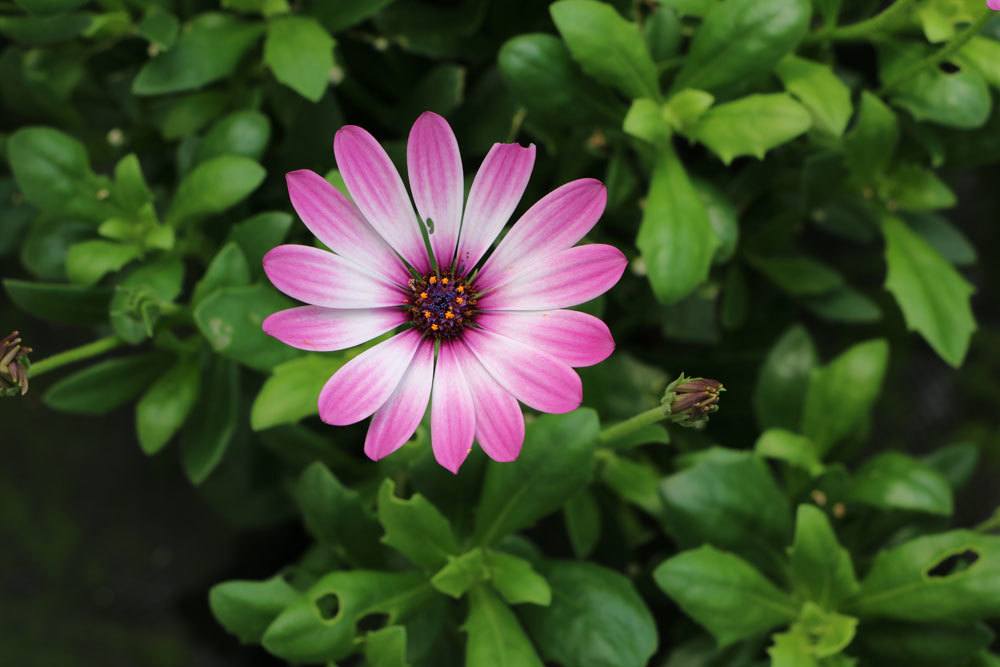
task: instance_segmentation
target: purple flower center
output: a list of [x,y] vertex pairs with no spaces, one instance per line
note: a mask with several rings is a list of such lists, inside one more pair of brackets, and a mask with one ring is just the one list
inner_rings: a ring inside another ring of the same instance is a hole
[[452,276],[443,276],[433,273],[419,279],[411,279],[409,283],[410,295],[407,304],[414,326],[425,335],[441,339],[452,339],[459,335],[464,328],[473,322],[476,302],[475,292],[472,286],[465,278]]

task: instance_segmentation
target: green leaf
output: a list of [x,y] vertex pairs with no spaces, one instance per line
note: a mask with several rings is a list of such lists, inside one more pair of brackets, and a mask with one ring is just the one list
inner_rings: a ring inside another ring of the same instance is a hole
[[777,64],[776,71],[786,90],[796,97],[809,111],[812,116],[814,127],[836,137],[842,136],[852,114],[851,93],[847,85],[843,83],[830,66],[790,55]]
[[891,210],[916,211],[928,211],[952,207],[958,202],[954,192],[930,170],[911,163],[902,163],[886,175],[879,185],[879,193],[881,198],[886,201]]
[[888,270],[885,284],[900,306],[909,329],[919,332],[945,361],[955,367],[960,366],[964,360],[976,323],[970,307],[970,297],[974,288],[921,237],[908,228],[906,224],[897,218],[886,217],[882,228],[886,239],[886,259]]
[[407,632],[405,626],[389,626],[367,634],[365,638],[365,646],[364,653],[367,667],[409,667],[409,663],[406,658]]
[[594,496],[591,492],[584,490],[571,498],[563,508],[564,519],[572,548],[575,555],[579,558],[587,558],[594,548],[599,540],[601,531],[601,518],[600,509]]
[[66,260],[66,269],[68,277],[72,282],[87,286],[94,285],[109,273],[117,272],[140,255],[140,249],[135,246],[100,240],[92,240],[78,243],[70,247]]
[[182,427],[198,398],[200,389],[200,367],[195,357],[180,358],[174,367],[165,373],[150,386],[136,405],[136,429],[140,446],[147,455],[155,454],[163,448]]
[[908,217],[908,221],[912,230],[922,237],[949,262],[957,266],[963,267],[973,264],[977,261],[977,253],[975,248],[961,230],[940,215],[931,213],[929,214],[913,215]]
[[153,200],[153,195],[144,177],[138,157],[133,153],[121,159],[115,166],[115,176],[111,194],[114,200],[123,210],[131,212],[138,212],[147,204]]
[[858,621],[854,618],[835,613],[824,611],[812,603],[806,602],[798,620],[793,624],[788,632],[775,634],[773,646],[767,651],[771,657],[771,667],[832,667],[826,658],[838,658],[833,665],[852,665],[853,661],[839,653],[853,641]]
[[335,3],[325,2],[308,5],[308,11],[318,18],[330,32],[338,32],[357,24],[372,16],[391,3],[394,0],[339,0]]
[[685,61],[675,80],[673,89],[696,88],[712,92],[728,89],[754,79],[772,70],[786,54],[791,53],[806,34],[809,26],[811,9],[809,0],[730,0],[724,3],[712,3],[707,15],[694,36]]
[[951,489],[946,479],[929,465],[898,452],[886,452],[868,461],[855,475],[850,488],[849,498],[854,501],[889,510],[903,510],[950,516],[954,509]]
[[261,328],[264,318],[276,311],[291,307],[291,302],[263,283],[239,287],[228,287],[216,290],[202,300],[193,312],[196,325],[216,352],[250,367],[260,370],[268,370],[299,355],[299,353],[265,334]]
[[601,464],[599,471],[601,481],[616,492],[624,500],[634,504],[653,516],[660,518],[663,512],[663,504],[659,494],[659,485],[662,474],[650,464],[637,461],[602,451],[600,457]]
[[98,221],[110,217],[113,209],[105,199],[108,192],[108,179],[93,174],[85,147],[76,139],[55,129],[44,127],[26,127],[15,132],[6,140],[6,155],[18,187],[28,201],[40,210]]
[[863,664],[887,665],[891,667],[940,667],[944,665],[972,666],[964,662],[990,646],[994,636],[990,628],[984,623],[958,623],[945,621],[936,623],[881,621],[867,619],[862,624],[854,648],[868,661]]
[[953,490],[957,490],[965,485],[976,471],[980,456],[979,446],[971,442],[963,442],[940,448],[923,458],[924,462],[939,473],[946,479]]
[[32,46],[48,45],[70,40],[83,34],[94,24],[96,15],[87,11],[45,16],[39,15],[0,16],[0,33],[16,42]]
[[293,487],[292,492],[303,516],[303,520],[310,533],[321,543],[335,550],[357,566],[368,565],[381,561],[381,548],[379,544],[380,529],[373,516],[356,491],[343,485],[322,462],[314,462],[305,469]]
[[813,477],[819,476],[824,470],[819,449],[809,438],[781,428],[771,428],[761,434],[755,445],[755,451],[760,455],[766,458],[781,460],[806,471]]
[[259,431],[285,424],[292,424],[318,413],[318,397],[322,388],[330,378],[347,360],[343,354],[328,355],[308,354],[276,365],[271,376],[265,381],[251,408],[250,422],[253,430]]
[[524,559],[501,551],[486,550],[486,562],[490,572],[491,583],[508,604],[530,604],[548,607],[552,600],[552,591],[546,579],[535,570],[530,562]]
[[229,234],[228,240],[238,243],[246,258],[251,274],[258,277],[263,275],[262,259],[266,252],[283,242],[289,231],[293,220],[291,215],[281,212],[264,212],[256,215],[233,226]]
[[358,622],[368,616],[385,614],[388,625],[394,625],[399,619],[408,617],[428,603],[434,593],[420,572],[385,572],[366,570],[344,570],[330,573],[321,578],[296,602],[286,607],[268,627],[262,640],[263,646],[272,654],[292,663],[323,663],[340,660],[357,650],[355,642]]
[[675,56],[680,48],[683,36],[682,31],[682,25],[677,12],[672,8],[658,3],[646,17],[642,25],[643,34],[648,49],[654,61],[658,63],[666,61]]
[[250,283],[250,270],[244,254],[238,245],[232,241],[223,246],[209,264],[202,277],[195,286],[191,300],[192,306],[198,306],[205,297],[222,288],[246,286]]
[[197,485],[205,481],[220,463],[238,427],[240,399],[239,367],[233,362],[213,356],[205,381],[203,395],[211,397],[211,401],[203,401],[196,407],[181,437],[181,457],[185,472],[192,483]]
[[210,90],[171,97],[158,101],[154,107],[154,120],[164,139],[174,140],[191,136],[216,119],[224,112],[230,101],[224,92],[214,90]]
[[87,0],[16,0],[17,5],[31,13],[46,14],[59,13],[69,11],[86,4]]
[[673,150],[669,147],[661,151],[654,167],[636,243],[645,264],[645,269],[657,300],[665,304],[675,303],[687,296],[706,280],[719,241],[711,226],[705,205]]
[[687,133],[714,103],[715,99],[711,94],[700,90],[687,88],[675,93],[663,106],[662,115],[672,128],[681,132]]
[[670,140],[671,132],[660,106],[655,100],[647,98],[640,98],[634,100],[623,122],[623,130],[628,134],[656,146],[665,146]]
[[683,552],[669,559],[657,567],[653,574],[656,583],[690,616],[709,631],[722,647],[762,633],[792,621],[797,615],[797,607],[789,596],[778,589],[751,565],[733,554],[705,545],[698,549]]
[[588,409],[581,409],[567,414],[542,416],[528,424],[520,458],[510,463],[492,464],[488,467],[476,515],[474,540],[477,544],[490,545],[509,534],[531,525],[540,518],[557,509],[591,479],[594,448],[599,426],[596,413]]
[[898,121],[893,111],[871,92],[863,90],[856,120],[852,130],[844,136],[845,161],[852,172],[856,174],[866,183],[871,183],[888,168],[899,140]]
[[859,589],[850,553],[841,546],[826,514],[815,506],[803,504],[798,507],[796,518],[794,541],[789,551],[790,566],[789,571],[791,582],[797,594],[827,610],[838,609],[842,601],[857,593]]
[[659,488],[664,503],[665,525],[675,539],[685,548],[706,542],[744,555],[756,564],[770,568],[777,553],[788,544],[792,531],[791,511],[784,494],[777,486],[765,464],[757,457],[747,453],[728,450],[710,450],[721,456],[703,458],[698,463],[663,480]]
[[587,74],[604,84],[615,87],[630,98],[648,97],[659,98],[659,88],[657,70],[637,25],[622,18],[612,6],[595,0],[561,0],[550,6],[551,16],[573,57]]
[[264,50],[264,60],[277,79],[311,101],[316,102],[323,96],[330,82],[330,73],[334,65],[333,54],[334,40],[317,20],[303,16],[285,16],[269,21]]
[[171,49],[147,62],[139,72],[132,84],[132,92],[137,95],[156,95],[196,89],[230,75],[236,68],[242,58],[256,43],[265,29],[262,25],[243,21],[223,13],[206,13],[197,16],[183,28],[179,37]]
[[193,220],[221,213],[242,201],[254,191],[264,180],[266,172],[257,162],[245,157],[233,155],[226,155],[217,157],[202,163],[184,177],[179,186],[167,214],[167,221],[176,226],[186,221]]
[[818,316],[829,321],[853,324],[878,322],[881,318],[882,312],[877,304],[873,300],[862,293],[845,284],[830,292],[806,297],[801,300],[802,305],[810,310]]
[[812,369],[816,366],[817,357],[814,345],[808,331],[800,325],[795,325],[786,331],[776,342],[764,360],[754,394],[754,405],[757,421],[763,429],[774,427],[797,430],[801,421],[801,415]]
[[4,289],[15,306],[29,314],[44,320],[67,324],[98,324],[106,319],[112,291],[107,288],[5,279],[3,283]]
[[986,37],[975,36],[959,50],[957,57],[963,67],[971,67],[976,71],[994,88],[1000,88],[1000,42]]
[[750,264],[785,292],[795,296],[812,296],[831,292],[843,286],[845,280],[837,271],[822,262],[803,255],[763,257],[748,256]]
[[301,594],[291,586],[279,575],[267,580],[259,581],[229,581],[213,586],[209,592],[209,606],[217,621],[229,632],[246,644],[260,642],[267,628],[283,609],[298,600]]
[[552,588],[552,603],[546,607],[527,607],[522,610],[526,626],[544,658],[554,664],[594,667],[613,665],[620,667],[644,667],[656,651],[658,642],[655,621],[630,580],[615,571],[588,562],[548,561],[544,571]]
[[261,158],[270,139],[271,130],[270,121],[267,116],[257,111],[241,110],[228,115],[216,122],[208,131],[197,147],[193,160],[193,164],[199,164],[223,155],[231,155],[242,156],[256,161]]
[[152,4],[147,9],[142,19],[136,27],[138,34],[156,46],[160,50],[169,50],[175,42],[180,28],[179,22],[176,16],[158,5]]
[[879,394],[888,361],[889,348],[885,340],[877,339],[854,345],[823,367],[813,369],[811,373],[802,416],[801,432],[812,440],[824,454],[837,442],[852,434],[863,425]]
[[77,414],[100,415],[105,414],[125,404],[137,396],[165,370],[167,358],[159,353],[145,354],[118,358],[102,361],[63,378],[50,387],[43,396],[44,404],[55,410]]
[[542,663],[513,612],[497,596],[484,586],[478,586],[470,592],[469,614],[463,627],[468,636],[466,645],[465,666],[470,667],[542,667]]
[[1000,616],[1000,537],[959,530],[918,538],[878,553],[868,574],[863,581],[860,592],[847,607],[848,612],[863,618],[878,617],[919,622],[950,622],[969,621]]
[[442,567],[450,557],[459,554],[459,545],[449,522],[431,502],[419,494],[415,494],[406,500],[395,495],[395,483],[390,479],[386,479],[379,490],[377,507],[378,519],[385,531],[382,542],[392,547],[420,567],[430,570]]
[[475,586],[488,580],[491,575],[484,550],[480,548],[475,548],[450,559],[447,564],[431,577],[431,583],[435,589],[456,599],[461,597]]
[[785,93],[755,94],[711,108],[702,115],[688,133],[691,138],[707,146],[728,165],[737,157],[750,155],[762,160],[767,151],[783,144],[806,132],[812,124],[809,112],[789,95]]

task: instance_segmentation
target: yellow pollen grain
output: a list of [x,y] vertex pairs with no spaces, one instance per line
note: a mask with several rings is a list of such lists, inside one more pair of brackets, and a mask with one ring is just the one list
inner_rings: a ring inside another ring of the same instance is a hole
[[425,310],[424,312],[423,310],[423,314],[425,318],[429,319],[431,316],[432,315],[430,311]]
[[432,330],[435,331],[439,330],[439,325],[435,324],[432,324],[431,327]]
[[456,292],[461,293],[459,294],[464,293],[464,286],[459,285],[456,289]]
[[465,301],[464,302],[464,298],[460,297],[457,297],[455,300],[458,305],[463,305]]
[[443,277],[441,281],[443,285],[447,285],[449,283],[449,279],[447,277]]
[[449,311],[445,313],[445,318],[448,319],[453,319],[455,316],[453,312]]
[[438,279],[437,278],[436,276],[431,276],[428,281],[431,284],[436,284]]
[[428,298],[428,294],[425,292],[421,292],[420,294],[420,298],[422,299],[426,299]]

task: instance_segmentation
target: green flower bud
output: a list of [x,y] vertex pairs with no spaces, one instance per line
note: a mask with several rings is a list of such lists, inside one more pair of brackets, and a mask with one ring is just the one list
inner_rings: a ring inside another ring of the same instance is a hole
[[19,332],[14,331],[0,341],[0,397],[23,395],[28,392],[28,370],[31,365],[27,355],[31,352],[31,348],[23,345]]
[[721,392],[725,390],[721,382],[713,379],[703,378],[690,378],[682,374],[668,386],[661,402],[670,420],[683,427],[702,428],[707,424],[710,414],[718,410],[718,404]]

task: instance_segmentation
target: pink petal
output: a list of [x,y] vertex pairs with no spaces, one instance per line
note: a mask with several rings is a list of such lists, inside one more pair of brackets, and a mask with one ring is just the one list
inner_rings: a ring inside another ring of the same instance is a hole
[[414,124],[409,135],[407,147],[408,176],[413,197],[420,218],[425,221],[429,219],[433,221],[433,233],[429,234],[430,245],[441,268],[451,267],[458,240],[464,194],[464,179],[458,143],[452,130],[444,118],[430,111],[423,113]]
[[517,341],[484,330],[468,329],[463,336],[463,340],[494,379],[508,392],[523,403],[539,411],[551,413],[565,413],[577,408],[582,401],[582,384],[580,378],[566,363]]
[[431,391],[434,365],[434,346],[432,342],[425,340],[420,345],[399,385],[385,403],[374,415],[366,436],[364,451],[372,460],[378,460],[390,454],[407,442],[419,425],[426,410]]
[[324,308],[315,306],[302,306],[277,312],[267,317],[262,326],[264,332],[297,349],[313,351],[331,351],[345,349],[368,341],[398,326],[407,320],[407,315],[403,310],[395,308],[363,309],[353,310]]
[[338,166],[354,201],[364,216],[380,235],[405,259],[421,273],[426,273],[430,266],[417,219],[402,180],[385,151],[369,133],[360,127],[348,125],[341,128],[335,135],[334,150]]
[[395,336],[367,350],[347,363],[335,373],[321,390],[318,403],[320,417],[324,422],[335,425],[343,425],[355,423],[371,415],[384,405],[399,383],[414,356],[422,338],[419,333],[411,329]]
[[516,144],[494,144],[484,160],[472,183],[464,215],[456,262],[463,273],[471,269],[484,255],[514,211],[527,185],[533,166],[536,150],[533,144],[526,148]]
[[287,173],[286,180],[290,199],[298,215],[309,229],[319,240],[336,253],[391,281],[405,286],[410,276],[405,266],[392,249],[367,222],[354,204],[321,176],[309,170],[300,170]]
[[524,440],[525,428],[523,415],[516,399],[498,384],[467,347],[463,346],[459,354],[463,373],[469,385],[475,405],[476,439],[489,457],[500,462],[514,461],[519,455]]
[[625,256],[615,247],[603,244],[588,244],[567,249],[535,261],[507,282],[489,292],[479,299],[479,308],[483,310],[545,310],[563,308],[586,302],[604,293],[618,282],[627,264]]
[[583,312],[568,310],[546,311],[489,311],[478,314],[476,323],[485,329],[516,340],[541,351],[573,367],[591,366],[609,357],[615,348],[614,340],[606,324],[598,318]]
[[486,289],[507,281],[516,272],[517,268],[573,246],[594,226],[604,211],[607,195],[605,185],[594,179],[586,178],[573,181],[558,188],[541,199],[518,220],[485,263],[477,281],[480,287]]
[[299,245],[281,245],[270,250],[263,258],[264,271],[274,286],[288,296],[312,305],[346,309],[400,306],[405,300],[405,295],[397,288],[370,275],[353,263],[322,249]]
[[456,351],[456,344],[445,343],[440,346],[433,384],[433,393],[431,403],[431,433],[432,447],[435,458],[441,466],[456,474],[470,451],[475,433],[475,407],[472,396],[460,366],[460,361]]

